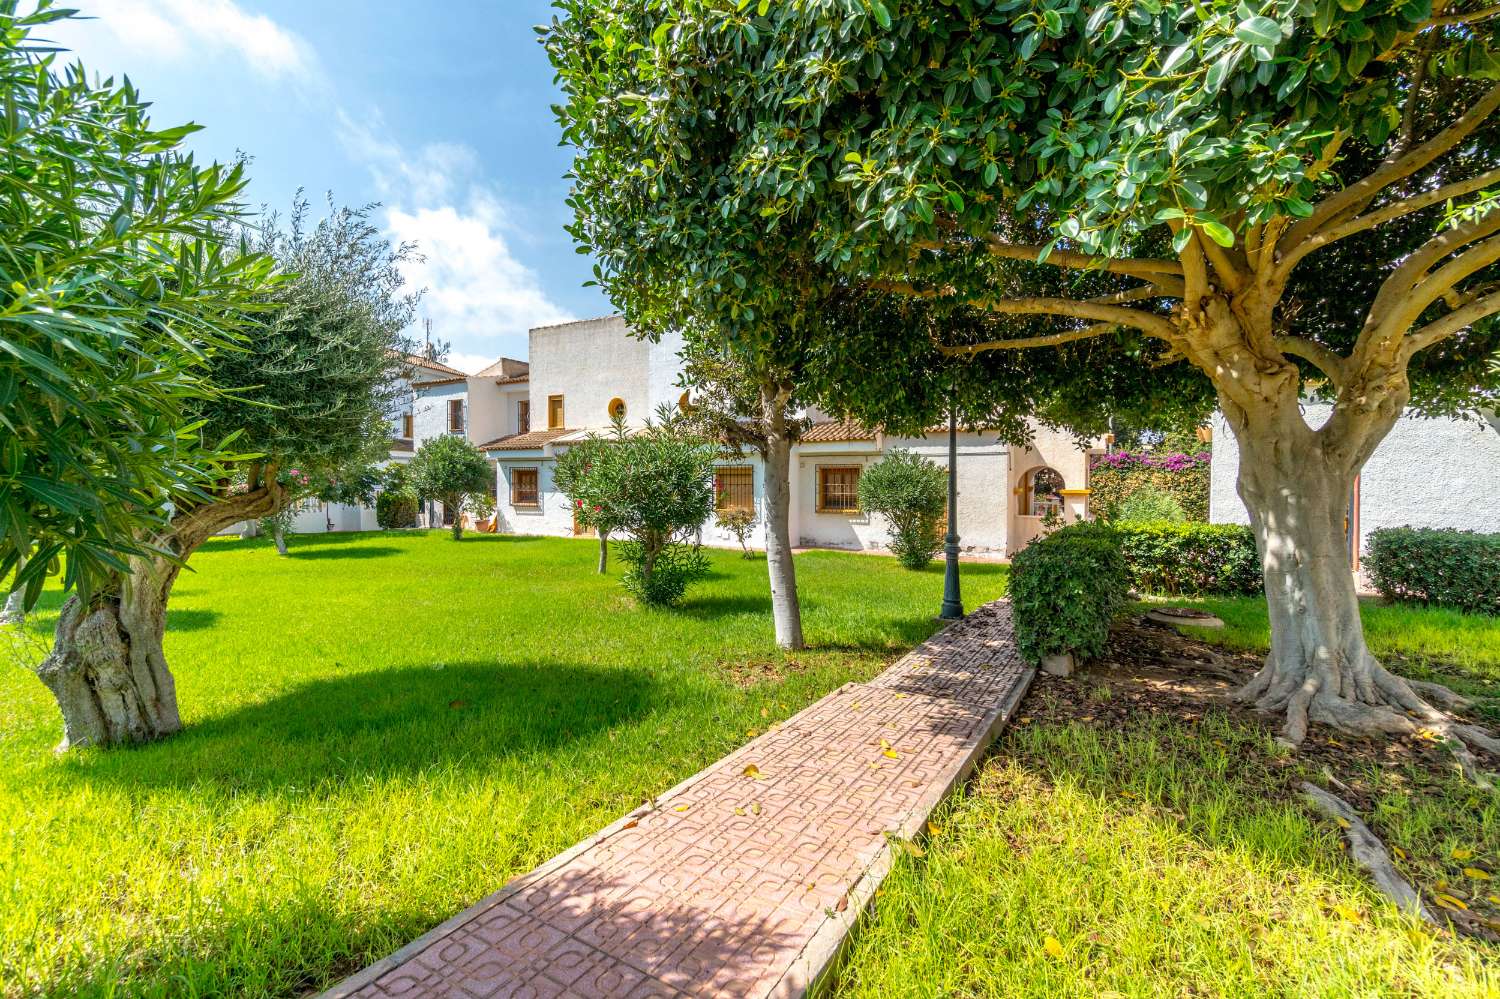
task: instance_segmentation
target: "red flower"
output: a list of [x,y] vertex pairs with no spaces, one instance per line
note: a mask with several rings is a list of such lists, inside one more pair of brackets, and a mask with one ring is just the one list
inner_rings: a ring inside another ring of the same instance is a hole
[[583,506],[583,501],[580,499],[576,501],[576,504],[578,508],[582,508]]
[[602,507],[596,504],[593,508],[594,512],[600,512],[602,509]]

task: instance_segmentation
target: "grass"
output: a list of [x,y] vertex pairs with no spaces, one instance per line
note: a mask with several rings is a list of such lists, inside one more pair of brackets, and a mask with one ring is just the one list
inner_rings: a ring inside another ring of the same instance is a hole
[[[1101,721],[1092,716],[1126,695],[1121,678],[1086,672],[1066,681],[1042,677],[974,781],[944,806],[919,857],[900,856],[831,991],[842,997],[952,996],[1249,997],[1500,997],[1500,946],[1427,928],[1393,910],[1347,859],[1339,828],[1312,815],[1295,793],[1302,779],[1327,785],[1325,768],[1334,769],[1379,835],[1403,852],[1397,866],[1431,899],[1440,891],[1492,916],[1500,915],[1500,888],[1471,872],[1500,874],[1500,793],[1477,790],[1433,757],[1388,746],[1348,747],[1320,732],[1294,757],[1276,748],[1269,723],[1181,693],[1153,694]],[[1367,632],[1378,654],[1401,657],[1461,687],[1493,693],[1500,670],[1500,622],[1420,608],[1396,608],[1364,605]],[[1251,600],[1171,601],[1201,605],[1226,619],[1224,632],[1194,632],[1234,648],[1262,650],[1267,642],[1264,607]]]
[[[593,570],[594,542],[415,533],[297,537],[285,559],[263,542],[215,541],[195,557],[172,599],[166,649],[175,671],[186,731],[166,741],[134,749],[51,755],[61,731],[55,705],[24,664],[41,655],[60,600],[55,593],[27,625],[30,640],[0,652],[0,994],[63,996],[291,996],[329,983],[405,942],[834,687],[867,676],[930,633],[943,588],[940,567],[912,575],[886,559],[816,551],[796,558],[810,652],[787,656],[774,651],[764,562],[713,552],[713,574],[675,611],[642,610]],[[965,594],[971,605],[1001,595],[1005,566],[964,564]]]

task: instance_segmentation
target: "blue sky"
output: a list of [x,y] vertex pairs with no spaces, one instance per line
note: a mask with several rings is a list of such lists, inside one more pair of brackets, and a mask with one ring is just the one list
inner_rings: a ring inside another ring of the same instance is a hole
[[330,189],[339,203],[382,202],[376,219],[393,240],[414,240],[428,259],[410,270],[408,281],[427,290],[422,309],[436,336],[453,342],[452,363],[473,371],[502,354],[525,358],[528,327],[611,312],[599,290],[583,287],[592,267],[565,232],[568,155],[549,107],[559,96],[533,26],[551,19],[547,0],[446,0],[438,4],[369,0],[75,0],[90,19],[50,27],[45,35],[75,51],[91,70],[128,75],[154,107],[153,120],[159,127],[193,121],[205,127],[189,141],[199,155],[225,160],[242,150],[254,157],[250,199],[285,209],[300,186],[319,204]]

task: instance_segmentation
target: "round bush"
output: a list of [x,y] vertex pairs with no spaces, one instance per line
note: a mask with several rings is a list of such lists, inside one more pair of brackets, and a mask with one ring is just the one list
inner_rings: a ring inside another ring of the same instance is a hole
[[381,492],[377,497],[375,503],[377,524],[384,529],[395,529],[408,528],[416,526],[418,511],[418,499],[414,492],[403,490]]
[[1138,487],[1121,501],[1114,511],[1114,520],[1124,523],[1180,523],[1188,520],[1182,505],[1171,493],[1152,484],[1146,484]]

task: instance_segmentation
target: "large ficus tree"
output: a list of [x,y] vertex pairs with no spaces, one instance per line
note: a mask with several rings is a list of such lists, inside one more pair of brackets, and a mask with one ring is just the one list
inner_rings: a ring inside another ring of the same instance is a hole
[[309,226],[307,204],[299,200],[286,224],[272,214],[249,237],[249,249],[274,260],[284,279],[258,304],[251,333],[235,348],[219,350],[209,358],[207,376],[215,392],[184,407],[177,419],[206,440],[232,438],[241,458],[222,460],[217,479],[174,502],[168,517],[138,535],[138,551],[91,592],[72,595],[60,612],[53,651],[36,670],[63,710],[65,746],[114,744],[164,736],[181,728],[175,686],[162,647],[167,605],[175,579],[192,554],[210,537],[236,523],[273,515],[303,494],[294,481],[333,481],[366,464],[373,450],[389,441],[389,416],[401,399],[404,358],[411,347],[403,332],[411,322],[415,298],[404,292],[400,266],[410,248],[391,248],[360,209],[337,209]]
[[[1040,373],[1083,343],[1104,345],[1080,383],[1126,392],[1183,368],[1205,375],[1242,449],[1239,485],[1260,544],[1273,633],[1272,653],[1243,696],[1286,717],[1285,737],[1299,742],[1311,720],[1366,734],[1438,730],[1472,766],[1465,745],[1499,749],[1495,739],[1449,714],[1461,704],[1443,689],[1394,677],[1367,651],[1343,543],[1343,515],[1356,474],[1408,404],[1430,413],[1470,411],[1494,397],[1500,254],[1500,127],[1493,5],[1470,2],[1359,3],[1342,0],[1149,0],[1126,3],[1043,0],[802,0],[798,2],[565,0],[548,42],[554,53],[573,47],[562,72],[575,143],[627,129],[635,143],[634,181],[618,193],[614,211],[646,252],[666,243],[696,260],[697,295],[754,308],[759,244],[783,239],[840,272],[851,288],[922,299],[949,310],[1001,318],[986,339],[937,334],[936,350],[958,358],[1035,351],[1023,365]],[[1310,394],[1326,398],[1334,412],[1322,427],[1308,426],[1299,407]],[[604,254],[601,269],[629,270],[626,261]]]
[[0,86],[6,101],[0,120],[0,434],[0,579],[17,587],[7,602],[16,613],[36,600],[46,576],[61,566],[64,584],[88,599],[111,581],[167,521],[174,503],[190,502],[200,488],[223,474],[228,451],[182,413],[213,392],[208,368],[212,352],[232,346],[253,322],[270,273],[270,259],[242,251],[221,232],[242,215],[243,168],[197,164],[180,144],[196,127],[156,129],[147,115],[147,104],[130,85],[95,80],[34,34],[72,12],[41,3],[0,2]]

